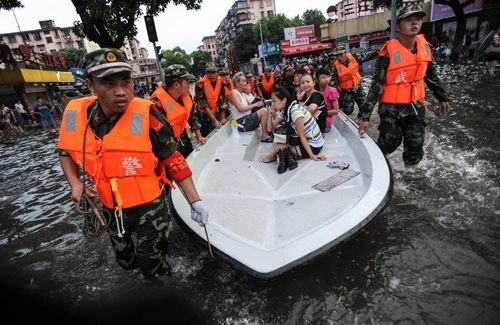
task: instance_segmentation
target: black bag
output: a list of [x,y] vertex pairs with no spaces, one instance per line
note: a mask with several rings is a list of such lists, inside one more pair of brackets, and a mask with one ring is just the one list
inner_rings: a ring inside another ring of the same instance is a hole
[[293,146],[298,146],[300,143],[300,138],[293,127],[292,126],[290,122],[288,124],[287,143],[288,145]]

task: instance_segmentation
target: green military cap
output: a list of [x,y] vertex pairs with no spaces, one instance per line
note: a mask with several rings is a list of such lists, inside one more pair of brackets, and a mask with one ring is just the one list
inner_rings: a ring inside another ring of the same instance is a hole
[[252,72],[247,72],[245,76],[245,77],[249,78],[254,76],[253,75]]
[[292,65],[287,65],[289,64],[285,65],[284,69],[282,70],[285,72],[289,71],[293,71],[294,69]]
[[421,17],[421,18],[425,16],[427,14],[423,11],[422,6],[420,1],[416,1],[412,2],[405,2],[397,11],[397,21],[408,17],[413,15],[417,15]]
[[195,79],[195,77],[187,71],[187,70],[183,65],[179,64],[173,64],[164,69],[165,79],[166,80],[182,79],[181,78],[188,80]]
[[114,48],[102,48],[86,54],[83,63],[83,68],[86,70],[87,74],[97,78],[101,78],[122,72],[133,72],[132,68],[125,54],[122,50]]
[[219,70],[218,66],[214,63],[216,62],[208,62],[206,65],[205,72],[218,72]]
[[226,68],[222,68],[220,72],[220,75],[229,75],[230,73],[228,69]]

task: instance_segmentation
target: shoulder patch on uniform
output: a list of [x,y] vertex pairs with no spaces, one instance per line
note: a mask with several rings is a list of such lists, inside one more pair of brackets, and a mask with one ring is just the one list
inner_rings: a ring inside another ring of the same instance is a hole
[[164,124],[161,122],[155,117],[151,115],[149,116],[150,128],[157,132],[157,133],[163,128]]

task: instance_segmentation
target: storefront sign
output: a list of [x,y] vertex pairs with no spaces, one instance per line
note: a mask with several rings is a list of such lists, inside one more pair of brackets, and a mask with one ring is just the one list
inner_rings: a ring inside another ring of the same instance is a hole
[[[447,5],[443,5],[435,4],[433,0],[432,0],[431,13],[431,21],[435,21],[447,18],[454,17],[455,15],[451,7]],[[476,0],[464,8],[464,13],[466,14],[483,9],[484,7],[484,0]],[[469,0],[460,0],[460,3],[463,3]]]
[[315,37],[315,29],[314,25],[308,25],[304,26],[294,27],[284,29],[284,36],[285,40],[291,40],[304,38]]

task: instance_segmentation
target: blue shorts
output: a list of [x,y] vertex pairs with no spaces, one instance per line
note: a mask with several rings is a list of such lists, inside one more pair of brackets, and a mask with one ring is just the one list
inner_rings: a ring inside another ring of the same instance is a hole
[[41,120],[43,128],[54,127],[55,127],[55,123],[53,119],[51,118],[49,119],[43,119]]

